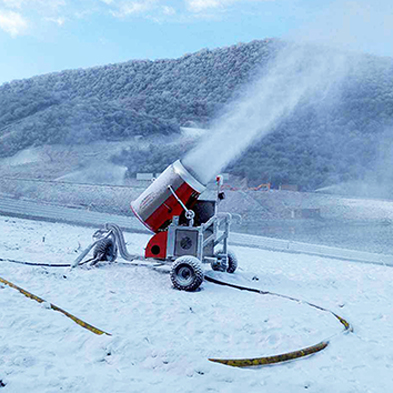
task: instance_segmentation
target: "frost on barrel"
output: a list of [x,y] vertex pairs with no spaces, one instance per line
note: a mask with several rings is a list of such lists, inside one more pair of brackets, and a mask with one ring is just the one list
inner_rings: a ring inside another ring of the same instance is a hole
[[131,205],[132,210],[142,223],[150,230],[155,233],[166,228],[170,224],[173,217],[181,214],[183,210],[182,204],[189,209],[194,205],[200,194],[207,188],[195,178],[184,166],[179,159],[167,168]]

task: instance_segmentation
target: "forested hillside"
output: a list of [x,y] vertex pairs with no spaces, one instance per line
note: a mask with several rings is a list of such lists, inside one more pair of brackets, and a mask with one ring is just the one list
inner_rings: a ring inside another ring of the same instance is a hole
[[[70,70],[0,85],[0,156],[9,156],[26,147],[58,143],[85,143],[96,140],[121,140],[136,136],[176,135],[185,124],[191,122],[205,128],[223,108],[274,56],[283,43],[277,40],[264,40],[212,50],[204,50],[175,59],[133,61],[88,69]],[[362,55],[357,68],[334,93],[338,97],[333,105],[323,101],[299,105],[294,114],[279,124],[269,136],[251,146],[247,153],[226,170],[255,182],[296,183],[304,189],[312,189],[339,181],[362,178],[376,168],[387,168],[381,161],[381,148],[391,144],[390,130],[393,113],[393,60]],[[160,171],[162,166],[173,161],[173,146],[167,156],[163,146],[157,146],[155,156],[159,157],[160,168],[156,168],[153,163],[145,163],[146,154],[137,154],[135,147],[124,151],[115,161],[127,165],[131,172],[138,171],[138,165]],[[182,146],[178,154],[183,154],[186,146]]]
[[204,50],[175,60],[135,61],[87,69],[66,71],[3,84],[0,88],[0,155],[8,155],[28,146],[49,143],[79,143],[100,139],[110,140],[129,137],[135,135],[178,133],[180,126],[188,121],[195,121],[202,125],[206,125],[223,103],[227,102],[236,88],[244,83],[249,77],[250,71],[267,60],[274,49],[272,41],[256,41],[247,45],[240,45],[212,51]]

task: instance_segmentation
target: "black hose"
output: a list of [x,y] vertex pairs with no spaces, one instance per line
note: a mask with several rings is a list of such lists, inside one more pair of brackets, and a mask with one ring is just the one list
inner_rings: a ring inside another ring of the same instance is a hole
[[[31,266],[50,267],[69,267],[72,265],[68,264],[55,264],[36,262],[31,262],[21,261],[10,259],[6,259],[0,258],[0,261],[7,262],[15,263],[20,264]],[[87,263],[93,260],[95,258],[91,258],[79,264],[80,265],[86,264]]]

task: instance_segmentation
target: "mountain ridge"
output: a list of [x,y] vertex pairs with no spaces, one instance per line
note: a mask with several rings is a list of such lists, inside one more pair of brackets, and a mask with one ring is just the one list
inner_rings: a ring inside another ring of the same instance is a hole
[[[206,129],[228,103],[232,101],[273,58],[285,43],[276,39],[267,39],[210,50],[206,49],[174,59],[148,60],[136,60],[85,69],[67,70],[3,84],[0,88],[0,156],[10,156],[23,149],[48,144],[81,144],[99,140],[113,141],[125,139],[180,134],[180,127],[190,122]],[[332,106],[320,102],[301,106],[262,141],[254,143],[241,158],[229,166],[227,170],[252,182],[269,181],[275,184],[284,183],[297,184],[305,189],[313,189],[342,181],[365,178],[375,167],[384,176],[381,146],[391,145],[390,128],[393,116],[393,60],[369,55],[359,55],[360,72],[351,73],[340,88],[340,105]],[[135,167],[135,162],[130,163],[135,149],[121,155],[120,164]],[[183,144],[179,149],[179,154],[184,153]]]

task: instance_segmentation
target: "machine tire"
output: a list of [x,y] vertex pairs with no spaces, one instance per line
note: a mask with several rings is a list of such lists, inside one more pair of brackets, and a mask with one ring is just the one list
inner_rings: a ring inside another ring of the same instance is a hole
[[225,256],[226,255],[221,252],[215,254],[215,257],[221,261],[220,265],[214,262],[211,263],[211,267],[213,271],[227,272],[228,263],[228,259],[226,257],[226,262],[224,263],[222,263],[222,257],[225,257]]
[[[236,270],[238,266],[238,260],[235,253],[231,250],[229,249],[227,253],[227,264],[226,271],[229,273],[234,273]],[[216,254],[217,256],[221,254],[223,254],[223,250],[221,250],[217,253]]]
[[198,258],[191,256],[185,255],[187,256],[182,256],[176,259],[172,265],[170,275],[173,286],[177,289],[181,290],[190,291],[194,291],[199,288],[203,281],[204,277],[202,266],[202,264]]
[[230,273],[234,273],[236,270],[238,266],[238,260],[235,253],[231,250],[228,250],[228,263],[227,272]]

